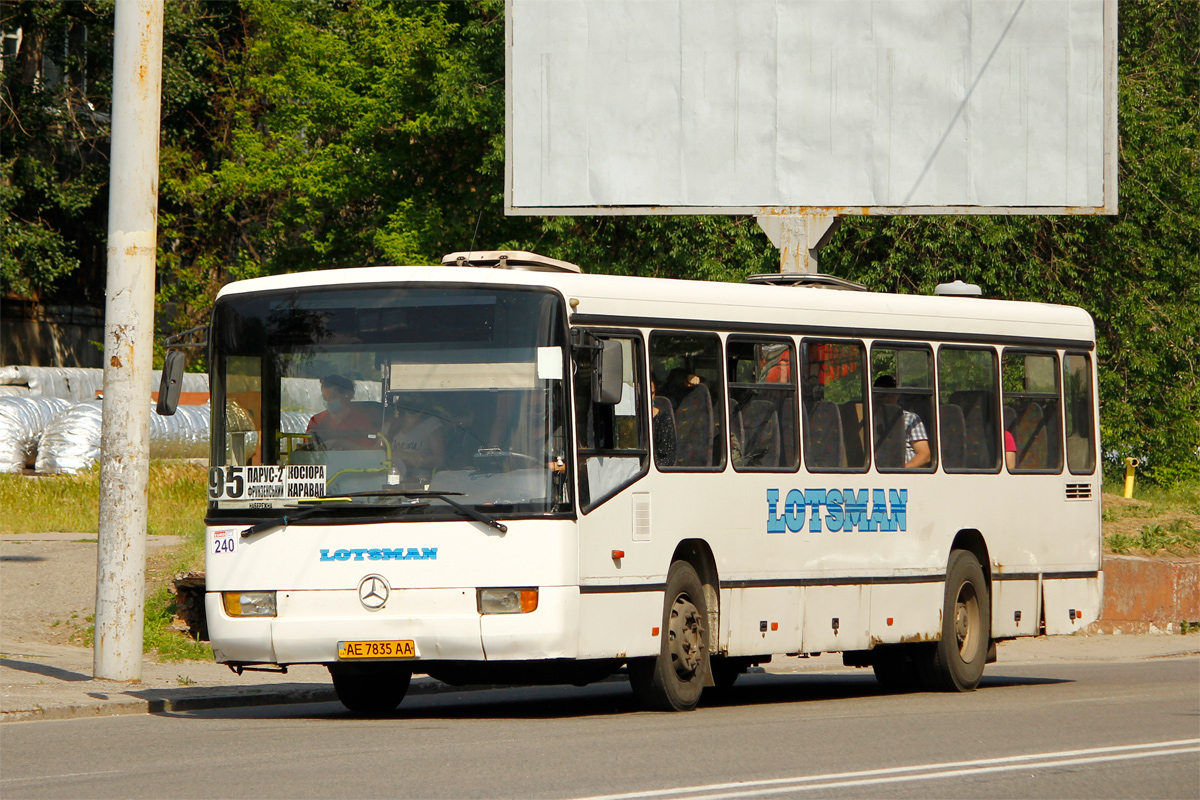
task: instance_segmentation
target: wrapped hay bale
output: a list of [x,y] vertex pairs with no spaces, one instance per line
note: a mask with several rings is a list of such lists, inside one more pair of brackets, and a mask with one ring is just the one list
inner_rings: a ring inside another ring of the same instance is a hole
[[41,435],[52,420],[72,404],[68,400],[50,397],[16,396],[0,396],[0,472],[14,473],[34,464]]
[[[73,473],[88,469],[99,459],[103,400],[75,404],[60,414],[45,428],[38,451],[35,470],[40,474]],[[152,410],[150,417],[150,458],[204,458],[209,455],[210,419],[209,405],[200,406],[181,406],[175,415],[168,417],[160,416]]]

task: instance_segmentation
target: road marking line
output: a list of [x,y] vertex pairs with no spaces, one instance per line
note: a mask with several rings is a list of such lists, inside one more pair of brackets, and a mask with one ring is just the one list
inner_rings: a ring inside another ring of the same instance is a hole
[[1152,758],[1191,753],[1200,753],[1200,747],[1158,751],[1149,751],[1072,759],[1055,760],[953,770],[938,772],[854,780],[835,781],[750,790],[688,795],[689,800],[727,800],[731,798],[762,797],[770,795],[839,788],[858,787],[896,783],[925,781],[1005,772]]
[[4,778],[0,779],[0,783],[25,782],[45,780],[50,780],[62,778],[79,777],[119,773],[124,770],[107,770],[103,771],[84,772],[37,776],[18,778]]
[[1200,739],[1186,739],[1133,745],[1103,747],[956,762],[948,762],[901,767],[774,779],[713,784],[583,797],[574,800],[637,800],[641,798],[661,798],[686,795],[692,800],[711,800],[835,788],[948,778],[1034,768],[1043,768],[1167,756],[1190,753],[1200,753]]

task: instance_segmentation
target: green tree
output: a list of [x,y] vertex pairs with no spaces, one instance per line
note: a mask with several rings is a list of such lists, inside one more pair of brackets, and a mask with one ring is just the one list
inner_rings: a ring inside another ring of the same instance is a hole
[[0,115],[0,227],[0,293],[37,298],[79,271],[82,261],[93,262],[104,253],[111,60],[111,3],[61,3],[41,0],[0,5],[0,30],[22,32],[22,46],[15,55],[5,56]]

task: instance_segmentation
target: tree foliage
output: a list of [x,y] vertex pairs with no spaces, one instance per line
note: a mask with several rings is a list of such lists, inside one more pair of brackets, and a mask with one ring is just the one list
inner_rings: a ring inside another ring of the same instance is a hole
[[[0,5],[0,30],[22,30],[22,48],[13,58],[5,57],[3,93],[0,97],[0,218],[4,227],[0,252],[0,291],[36,298],[80,270],[82,262],[103,251],[106,226],[106,198],[109,121],[106,107],[111,85],[111,4],[54,2],[46,0]],[[55,72],[42,70],[47,55],[55,56]],[[108,68],[88,72],[89,63],[108,61]]]
[[[234,278],[333,266],[436,261],[445,251],[521,247],[579,263],[588,271],[729,281],[777,269],[777,254],[752,219],[707,217],[507,217],[503,216],[504,0],[441,3],[376,0],[173,0],[166,12],[160,193],[159,311],[168,328],[202,322],[219,287]],[[1070,303],[1089,310],[1097,322],[1104,450],[1110,458],[1138,454],[1160,483],[1200,476],[1200,392],[1196,364],[1200,341],[1200,168],[1197,149],[1200,30],[1194,4],[1163,0],[1123,0],[1119,6],[1120,213],[1113,217],[892,217],[848,219],[820,256],[823,270],[890,292],[930,292],[936,283],[957,278],[978,283],[989,297]],[[112,0],[64,3],[24,0],[4,5],[3,28],[23,28],[26,45],[4,72],[0,204],[4,227],[0,289],[24,296],[50,295],[103,253],[106,205],[108,79]],[[40,83],[32,78],[42,52],[66,53],[64,75],[85,55],[87,82]]]

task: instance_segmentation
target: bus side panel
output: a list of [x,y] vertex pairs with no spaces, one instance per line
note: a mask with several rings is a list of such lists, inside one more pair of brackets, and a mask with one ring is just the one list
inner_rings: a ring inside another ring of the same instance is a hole
[[868,613],[870,606],[869,587],[864,585],[846,585],[842,586],[810,586],[804,588],[802,601],[804,622],[802,649],[807,652],[838,651],[868,649],[870,645],[868,622]]
[[1002,473],[996,476],[968,475],[946,494],[962,499],[957,519],[962,523],[957,528],[973,528],[983,532],[994,572],[1066,572],[1099,569],[1101,556],[1100,505],[1098,488],[1094,490],[1094,499],[1085,501],[1067,500],[1064,477],[1055,475],[1015,474]]
[[578,652],[581,659],[628,658],[657,655],[661,645],[661,630],[658,635],[653,632],[662,627],[663,597],[662,591],[636,592],[582,594],[579,597]]
[[1103,572],[1094,578],[1066,579],[1052,579],[1043,581],[1043,603],[1046,615],[1045,628],[1048,635],[1075,633],[1099,618],[1103,585]]
[[1039,619],[1038,588],[1036,577],[1032,579],[1012,580],[992,579],[991,611],[991,632],[993,637],[1022,636],[1037,635]]
[[942,601],[944,593],[944,582],[877,585],[870,587],[870,634],[873,642],[891,644],[905,642],[934,641],[940,638]]
[[729,590],[728,597],[721,616],[721,627],[728,632],[722,643],[727,643],[729,656],[800,652],[801,646],[800,612],[801,604],[801,588],[797,587],[737,588]]

